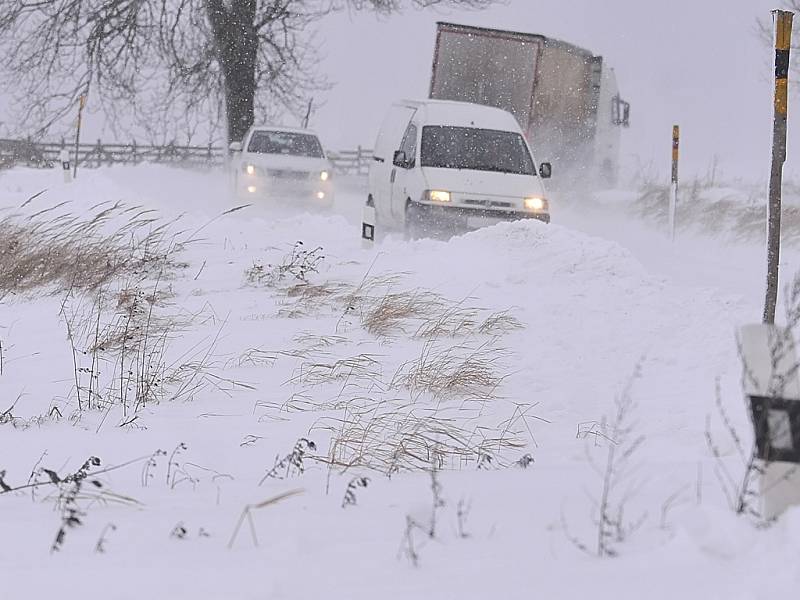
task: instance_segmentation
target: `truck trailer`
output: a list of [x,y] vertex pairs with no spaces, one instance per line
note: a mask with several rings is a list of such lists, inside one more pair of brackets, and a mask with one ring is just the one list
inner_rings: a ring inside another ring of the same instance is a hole
[[438,22],[429,96],[433,99],[463,101],[500,108],[515,115],[538,158],[552,163],[555,182],[566,188],[571,182],[586,182],[610,188],[616,184],[619,170],[620,129],[629,125],[630,104],[621,99],[613,70],[605,65],[602,58],[574,45],[538,34],[522,33]]

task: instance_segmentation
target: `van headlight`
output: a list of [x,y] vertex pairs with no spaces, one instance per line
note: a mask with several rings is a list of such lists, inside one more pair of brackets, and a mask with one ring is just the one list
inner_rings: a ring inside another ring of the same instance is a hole
[[254,165],[250,164],[246,164],[243,168],[244,172],[248,175],[254,176],[255,175],[260,174],[261,170],[262,169],[260,169]]
[[534,196],[525,198],[523,203],[525,209],[535,211],[539,211],[546,210],[548,206],[547,201],[543,198]]
[[328,180],[330,178],[330,174],[329,171],[325,170],[320,173],[320,180],[324,182]]
[[450,192],[441,190],[429,190],[427,193],[427,199],[434,202],[450,202],[451,196]]

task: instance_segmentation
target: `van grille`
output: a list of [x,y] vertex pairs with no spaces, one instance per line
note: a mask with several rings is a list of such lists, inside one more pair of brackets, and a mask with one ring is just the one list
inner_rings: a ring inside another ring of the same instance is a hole
[[499,201],[476,199],[466,199],[462,202],[469,205],[486,207],[491,208],[512,208],[513,206],[512,202]]

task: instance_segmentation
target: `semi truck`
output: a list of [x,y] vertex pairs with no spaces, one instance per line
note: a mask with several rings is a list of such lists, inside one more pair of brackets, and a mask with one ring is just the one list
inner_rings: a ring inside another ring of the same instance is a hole
[[630,104],[620,97],[614,71],[604,64],[603,58],[577,46],[539,34],[523,33],[438,22],[429,95],[431,99],[463,101],[505,109],[515,116],[538,158],[552,163],[555,183],[561,188],[576,182],[587,182],[605,187],[615,186],[618,177],[621,128],[629,126]]

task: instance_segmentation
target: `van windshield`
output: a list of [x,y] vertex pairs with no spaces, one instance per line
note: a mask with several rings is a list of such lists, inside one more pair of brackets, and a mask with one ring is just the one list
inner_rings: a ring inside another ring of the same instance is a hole
[[247,152],[255,153],[276,154],[322,158],[323,152],[318,138],[313,135],[300,133],[280,131],[254,131],[248,145]]
[[520,134],[514,132],[450,126],[425,126],[422,133],[420,162],[422,167],[428,167],[490,171],[529,175],[535,175],[534,164],[524,140]]

